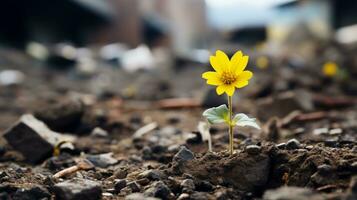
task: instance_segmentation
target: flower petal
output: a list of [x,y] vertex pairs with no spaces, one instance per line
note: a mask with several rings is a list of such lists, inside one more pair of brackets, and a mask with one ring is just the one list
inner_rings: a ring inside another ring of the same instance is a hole
[[208,71],[210,72],[206,72],[202,74],[202,78],[207,79],[207,84],[211,85],[215,85],[216,86],[221,85],[223,84],[218,73],[216,72]]
[[219,95],[223,94],[225,91],[225,85],[221,85],[216,88],[216,93]]
[[215,71],[219,73],[222,72],[222,64],[221,64],[216,56],[210,56],[210,63],[212,67]]
[[221,66],[221,68],[226,69],[230,66],[230,61],[228,57],[223,51],[219,50],[217,50],[216,53],[216,57]]
[[235,71],[236,71],[237,66],[238,66],[241,59],[242,59],[243,55],[242,51],[237,51],[232,57],[230,61],[231,61],[231,66],[234,72]]
[[235,70],[236,73],[240,73],[241,72],[245,69],[247,65],[249,60],[249,56],[242,56],[238,61],[238,56],[236,56],[236,59],[235,57],[233,62],[233,56],[232,59],[232,65]]
[[211,79],[212,77],[216,77],[218,75],[217,72],[209,71],[207,72],[206,72],[202,74],[202,78],[207,79]]
[[225,85],[226,88],[225,89],[226,94],[229,96],[233,96],[235,89],[234,85]]
[[234,84],[234,86],[238,88],[242,88],[248,85],[248,81],[246,80],[242,81],[236,81]]
[[248,80],[252,78],[253,74],[251,71],[245,70],[247,71],[244,71],[238,75],[238,80],[241,81]]

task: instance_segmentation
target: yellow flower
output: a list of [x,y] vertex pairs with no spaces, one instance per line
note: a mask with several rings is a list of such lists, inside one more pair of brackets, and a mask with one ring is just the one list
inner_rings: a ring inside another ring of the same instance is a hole
[[328,62],[324,64],[323,67],[322,71],[324,75],[328,77],[332,77],[336,75],[338,70],[338,67],[336,63],[334,62]]
[[210,56],[210,63],[215,71],[206,72],[202,74],[202,78],[207,79],[207,84],[217,86],[216,91],[218,95],[225,93],[229,96],[231,96],[234,94],[235,88],[241,88],[247,85],[249,80],[253,75],[253,73],[247,70],[245,72],[244,70],[248,62],[249,57],[245,55],[240,51],[236,52],[230,60],[226,54],[223,51],[217,50],[215,56]]

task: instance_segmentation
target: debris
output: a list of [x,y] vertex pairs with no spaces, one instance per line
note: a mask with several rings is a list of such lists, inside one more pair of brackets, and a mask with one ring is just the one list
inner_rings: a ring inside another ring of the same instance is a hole
[[25,78],[25,74],[23,72],[16,70],[2,70],[4,71],[0,71],[0,85],[6,86],[17,85],[22,84],[24,82]]
[[102,190],[99,183],[98,183],[94,181],[83,179],[76,179],[78,178],[58,183],[52,188],[55,195],[56,199],[63,200],[97,200],[101,199],[102,195]]
[[97,155],[88,155],[87,158],[91,163],[97,167],[105,168],[111,165],[118,163],[118,160],[112,157],[113,155],[114,154],[110,152],[110,153],[101,154]]
[[293,139],[289,140],[286,144],[286,149],[292,150],[297,149],[301,148],[300,147],[300,143],[299,141],[295,139]]
[[122,189],[127,186],[127,181],[124,179],[118,179],[120,180],[116,180],[114,186],[115,191],[116,193],[120,193],[121,189]]
[[81,101],[69,99],[64,99],[66,100],[61,100],[55,101],[39,108],[35,111],[35,115],[38,119],[43,121],[50,128],[55,131],[62,132],[74,132],[79,126],[81,122],[81,118],[84,112],[84,107]]
[[151,186],[151,187],[147,189],[144,193],[144,195],[148,196],[157,197],[161,199],[168,199],[169,194],[170,196],[171,191],[166,184],[161,181],[157,181],[159,182],[154,182]]
[[27,114],[22,116],[18,122],[5,132],[4,137],[13,148],[23,154],[28,162],[33,163],[37,163],[42,161],[52,155],[54,146],[62,141],[74,141],[74,137],[72,136],[57,133],[50,130],[44,123],[40,121],[30,114]]
[[201,104],[198,100],[189,98],[172,98],[168,99],[165,99],[157,101],[157,104],[158,108],[165,109],[170,109],[187,108],[191,108],[200,107],[201,105]]
[[173,159],[174,161],[178,162],[185,161],[183,162],[188,161],[194,159],[194,154],[188,149],[184,146],[181,146],[181,147],[178,153],[177,152]]
[[79,170],[88,170],[94,168],[93,164],[89,161],[84,159],[85,160],[82,160],[78,161],[77,165],[69,167],[60,171],[53,175],[53,178],[56,179],[72,174],[78,171]]
[[249,145],[247,146],[246,146],[245,150],[246,150],[248,154],[252,155],[256,155],[260,153],[261,149],[261,147],[257,145]]
[[291,186],[289,187],[281,187],[276,189],[268,190],[264,193],[263,199],[270,200],[300,200],[304,199],[315,200],[322,200],[326,198],[314,192],[310,189],[306,188],[293,187]]
[[144,126],[139,129],[133,134],[133,138],[140,138],[147,133],[157,128],[158,126],[159,125],[155,122],[151,122],[153,123],[150,123]]
[[14,200],[24,200],[43,199],[50,199],[51,195],[47,190],[41,186],[37,185],[34,186],[28,189],[22,188],[18,189],[15,193],[13,197]]
[[99,127],[97,127],[93,129],[91,133],[91,136],[98,137],[108,137],[108,132]]

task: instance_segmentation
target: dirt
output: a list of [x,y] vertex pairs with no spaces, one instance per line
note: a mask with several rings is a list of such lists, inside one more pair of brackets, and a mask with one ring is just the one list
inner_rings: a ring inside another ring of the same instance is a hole
[[[228,139],[227,128],[219,125],[210,127],[213,151],[208,151],[208,145],[196,128],[199,122],[204,120],[201,115],[205,105],[211,105],[222,100],[214,98],[202,81],[196,80],[205,69],[195,68],[185,68],[177,73],[165,90],[165,94],[155,95],[159,92],[153,85],[145,89],[145,83],[136,89],[138,94],[131,97],[124,95],[134,75],[126,76],[126,72],[116,69],[104,68],[100,73],[114,77],[114,82],[103,89],[98,82],[97,75],[85,79],[74,76],[70,71],[56,71],[44,67],[26,68],[24,63],[17,64],[10,60],[7,65],[12,66],[26,74],[26,83],[15,86],[1,86],[0,95],[0,128],[3,133],[9,130],[24,113],[32,113],[38,120],[42,121],[53,131],[70,135],[76,138],[74,142],[68,142],[58,146],[52,145],[54,153],[35,164],[28,163],[23,155],[1,137],[0,142],[0,199],[155,199],[309,199],[353,199],[356,195],[357,155],[356,135],[357,127],[356,96],[344,94],[339,82],[332,82],[329,88],[320,86],[325,80],[319,76],[312,83],[301,81],[313,77],[310,73],[290,70],[300,75],[286,78],[285,85],[295,86],[282,91],[274,86],[269,90],[252,81],[251,90],[245,88],[234,97],[235,111],[244,112],[258,119],[262,127],[261,131],[248,128],[235,128],[235,155],[229,155],[227,151]],[[166,98],[188,98],[191,103],[179,104],[172,108],[163,108],[157,99]],[[161,82],[149,73],[137,72],[136,76],[140,77],[144,80],[154,77],[150,82]],[[270,80],[265,72],[257,71],[255,80]],[[148,125],[154,127],[135,138],[135,132]],[[74,170],[58,178],[54,178],[55,173],[70,169]],[[83,168],[78,165],[85,160],[94,165],[90,168]],[[36,66],[36,62],[24,57],[25,62]],[[95,128],[100,128],[100,133],[93,133]],[[145,95],[140,95],[140,90],[145,90]],[[192,88],[187,87],[192,80]],[[203,104],[197,105],[197,100]]]

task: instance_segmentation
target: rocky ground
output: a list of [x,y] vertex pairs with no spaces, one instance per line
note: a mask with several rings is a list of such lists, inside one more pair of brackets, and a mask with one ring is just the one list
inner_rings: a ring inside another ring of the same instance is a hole
[[297,69],[289,66],[264,69],[251,68],[256,73],[251,85],[242,90],[234,98],[235,110],[256,117],[263,129],[240,128],[235,130],[235,154],[231,156],[226,152],[228,141],[227,127],[215,125],[209,129],[212,140],[212,151],[209,151],[207,137],[202,129],[197,126],[203,120],[201,113],[205,108],[226,102],[206,86],[199,75],[207,69],[195,63],[190,63],[166,76],[151,72],[137,72],[133,74],[103,65],[93,76],[83,76],[73,69],[65,70],[52,69],[17,52],[2,52],[1,69],[16,69],[23,73],[25,79],[15,84],[2,84],[0,91],[0,128],[2,132],[0,140],[0,199],[62,199],[66,200],[123,199],[133,200],[148,199],[203,199],[269,199],[273,200],[292,199],[357,199],[357,111],[356,85],[353,78],[342,80],[327,79],[315,71]]

